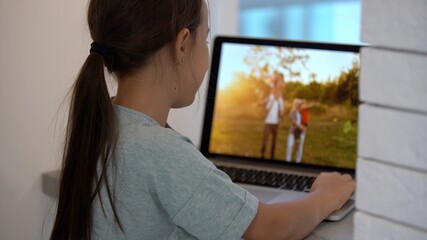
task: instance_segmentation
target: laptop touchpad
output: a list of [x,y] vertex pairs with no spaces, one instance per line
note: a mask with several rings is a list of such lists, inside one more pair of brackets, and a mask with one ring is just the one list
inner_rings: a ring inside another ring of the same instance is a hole
[[280,191],[274,190],[276,189],[271,189],[271,190],[255,186],[248,185],[244,184],[239,184],[239,185],[247,190],[252,194],[258,198],[261,202],[267,203],[281,194]]

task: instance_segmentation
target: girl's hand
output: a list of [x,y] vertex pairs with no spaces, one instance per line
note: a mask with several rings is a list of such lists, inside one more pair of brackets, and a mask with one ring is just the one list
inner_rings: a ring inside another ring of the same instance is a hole
[[316,179],[312,185],[311,192],[322,192],[327,194],[330,199],[330,203],[332,203],[335,210],[340,209],[344,204],[351,196],[355,190],[355,183],[351,176],[347,174],[343,175],[337,172],[330,173],[321,173]]

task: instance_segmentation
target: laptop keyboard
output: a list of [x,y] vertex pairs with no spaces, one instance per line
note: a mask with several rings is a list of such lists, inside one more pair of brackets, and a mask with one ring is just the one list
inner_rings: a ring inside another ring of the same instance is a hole
[[311,186],[315,179],[315,177],[292,174],[286,173],[279,173],[266,171],[252,170],[232,167],[216,166],[230,177],[232,181],[236,183],[251,184],[256,185],[276,188],[290,190],[305,192],[310,192]]

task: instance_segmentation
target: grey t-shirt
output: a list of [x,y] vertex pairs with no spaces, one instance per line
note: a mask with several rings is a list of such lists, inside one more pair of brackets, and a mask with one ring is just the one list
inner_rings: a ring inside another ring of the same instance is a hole
[[[258,205],[258,199],[245,190],[231,182],[228,176],[219,170],[196,149],[188,139],[170,129],[161,127],[158,123],[149,117],[133,110],[115,105],[114,108],[119,121],[119,140],[116,157],[116,169],[114,173],[109,167],[109,181],[116,195],[115,204],[119,218],[124,228],[123,234],[114,220],[105,187],[101,190],[102,206],[97,198],[94,203],[94,214],[93,239],[239,239],[252,221],[257,211]],[[105,208],[105,215],[101,208]]]

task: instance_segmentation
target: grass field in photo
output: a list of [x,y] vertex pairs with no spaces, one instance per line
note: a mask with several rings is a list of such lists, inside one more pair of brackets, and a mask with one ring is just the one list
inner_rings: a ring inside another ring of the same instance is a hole
[[[327,119],[312,121],[307,129],[302,160],[302,163],[310,164],[336,166],[346,168],[354,168],[356,158],[357,140],[357,124],[332,118],[328,121]],[[210,151],[216,153],[249,157],[261,158],[261,147],[264,125],[263,120],[249,119],[227,118],[214,118],[210,146]],[[289,121],[285,121],[279,125],[279,128],[276,142],[275,159],[285,161],[287,140],[289,132]],[[270,158],[271,136],[266,149],[266,158]],[[295,161],[295,152],[292,157],[292,161]],[[348,130],[348,124],[352,127]]]

